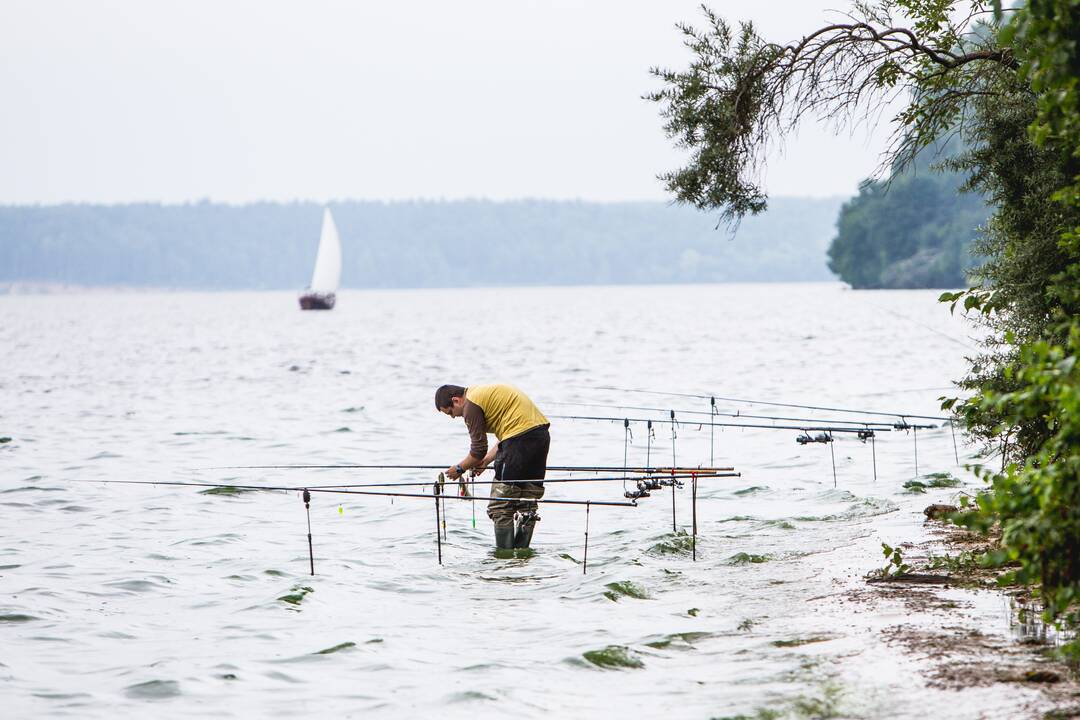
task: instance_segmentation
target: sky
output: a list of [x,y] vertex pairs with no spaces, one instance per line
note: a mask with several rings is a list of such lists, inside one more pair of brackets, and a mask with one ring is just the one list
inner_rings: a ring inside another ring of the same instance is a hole
[[[704,24],[697,0],[408,0],[373,2],[361,0],[169,0],[0,0],[0,204],[157,201],[175,203],[208,199],[215,202],[518,198],[618,201],[669,199],[656,175],[679,166],[683,156],[664,135],[658,106],[640,97],[660,86],[649,67],[685,68],[690,59],[674,23]],[[839,134],[809,123],[770,160],[764,182],[775,196],[847,196],[877,167],[889,128]],[[769,40],[793,41],[846,7],[844,0],[714,0],[709,5],[729,20],[751,19]]]

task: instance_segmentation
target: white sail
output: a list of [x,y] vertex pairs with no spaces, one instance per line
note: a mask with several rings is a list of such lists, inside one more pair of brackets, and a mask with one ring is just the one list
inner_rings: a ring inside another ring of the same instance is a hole
[[333,293],[337,291],[340,282],[341,268],[341,246],[337,229],[329,209],[324,210],[320,241],[310,287],[312,291],[322,293]]

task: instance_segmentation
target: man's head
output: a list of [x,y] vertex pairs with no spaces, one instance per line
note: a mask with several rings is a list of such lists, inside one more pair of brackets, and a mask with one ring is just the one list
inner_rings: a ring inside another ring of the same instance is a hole
[[435,405],[438,410],[451,417],[459,417],[463,416],[465,399],[466,388],[458,385],[442,385],[437,390],[435,394]]

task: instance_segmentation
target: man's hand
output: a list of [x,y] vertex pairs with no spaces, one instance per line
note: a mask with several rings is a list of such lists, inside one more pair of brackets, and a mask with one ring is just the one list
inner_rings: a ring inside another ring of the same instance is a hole
[[487,469],[485,465],[481,465],[470,470],[471,477],[476,477],[480,475]]
[[447,477],[453,480],[457,480],[462,476],[463,472],[460,465],[455,465],[448,468],[446,472]]

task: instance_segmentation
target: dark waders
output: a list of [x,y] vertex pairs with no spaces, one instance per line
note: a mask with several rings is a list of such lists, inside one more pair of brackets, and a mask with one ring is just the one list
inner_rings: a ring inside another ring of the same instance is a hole
[[501,442],[494,461],[495,481],[491,495],[500,499],[489,501],[488,516],[493,521],[497,550],[529,549],[536,523],[539,519],[536,500],[544,495],[545,490],[543,482],[513,483],[503,481],[540,479],[545,478],[550,439],[547,425],[542,425]]

